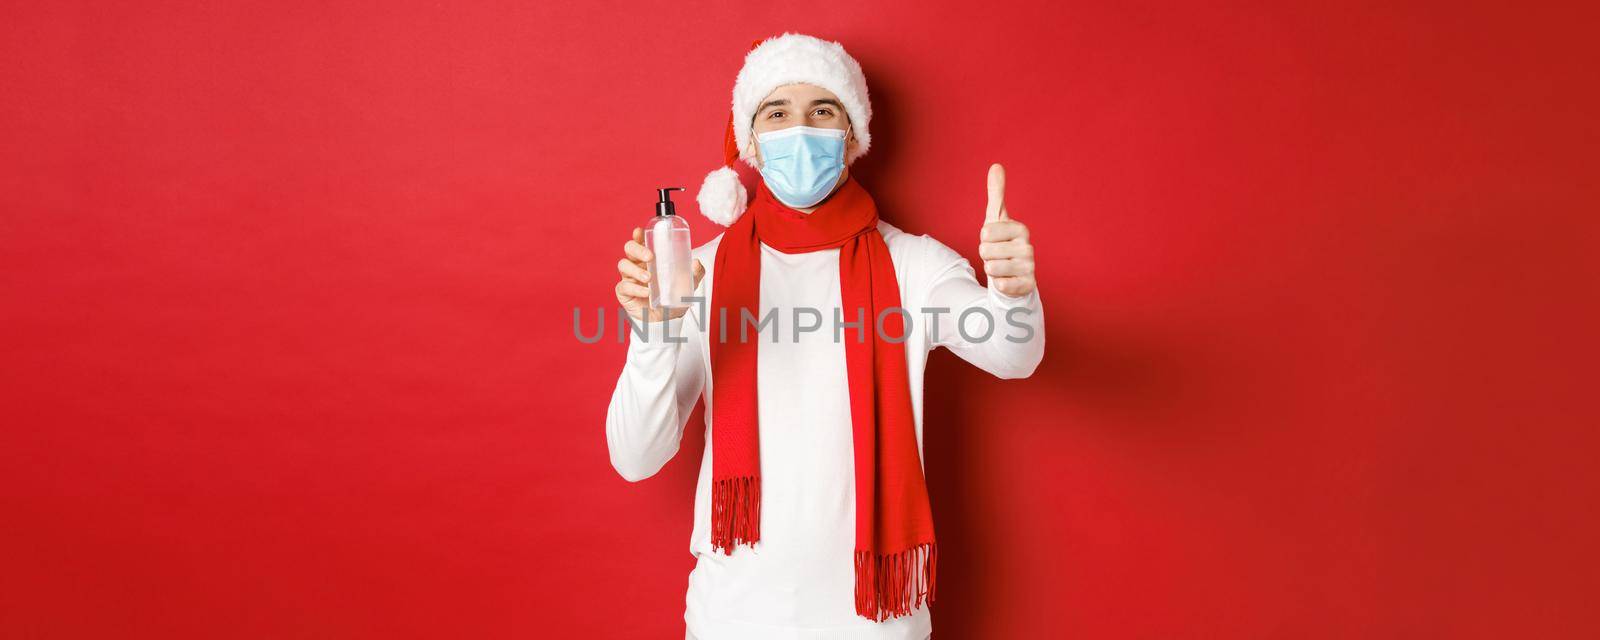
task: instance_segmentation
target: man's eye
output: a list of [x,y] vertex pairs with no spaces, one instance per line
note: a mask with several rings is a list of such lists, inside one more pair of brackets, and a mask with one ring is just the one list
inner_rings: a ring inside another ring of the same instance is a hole
[[832,115],[831,110],[826,108],[819,108],[816,113],[823,114]]
[[768,119],[773,119],[778,117],[784,115],[782,111],[774,111],[774,112],[769,113]]

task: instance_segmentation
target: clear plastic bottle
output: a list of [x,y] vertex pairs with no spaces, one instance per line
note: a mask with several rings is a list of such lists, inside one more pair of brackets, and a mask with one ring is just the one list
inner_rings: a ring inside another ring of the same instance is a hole
[[687,307],[691,303],[682,299],[693,294],[694,282],[692,268],[690,229],[688,223],[677,215],[669,192],[683,188],[658,188],[659,196],[655,214],[644,228],[645,245],[654,254],[649,266],[650,307],[659,309]]

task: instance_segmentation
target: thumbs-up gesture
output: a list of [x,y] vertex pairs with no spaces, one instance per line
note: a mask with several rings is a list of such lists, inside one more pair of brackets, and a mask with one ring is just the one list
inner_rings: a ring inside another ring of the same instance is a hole
[[1032,292],[1036,286],[1034,275],[1034,252],[1029,240],[1029,231],[1025,225],[1010,218],[1004,202],[1005,190],[1005,173],[1002,165],[995,163],[989,168],[987,181],[988,199],[985,221],[980,234],[979,256],[984,260],[984,270],[992,288],[1005,295],[1016,297],[1024,296]]

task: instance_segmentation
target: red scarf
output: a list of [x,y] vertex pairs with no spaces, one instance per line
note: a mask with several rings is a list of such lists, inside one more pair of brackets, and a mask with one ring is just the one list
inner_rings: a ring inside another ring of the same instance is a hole
[[716,252],[709,330],[712,377],[712,440],[713,452],[712,545],[730,555],[737,543],[752,544],[760,539],[760,457],[757,397],[757,353],[761,338],[741,344],[743,310],[760,319],[761,243],[788,254],[838,248],[844,322],[865,321],[843,332],[853,433],[856,486],[855,600],[857,613],[876,622],[903,615],[934,597],[936,546],[930,507],[916,439],[904,343],[906,315],[893,310],[885,315],[881,335],[873,328],[881,310],[900,308],[899,290],[888,248],[877,228],[879,218],[873,199],[853,177],[849,178],[810,215],[781,204],[761,182],[746,213],[727,229]]

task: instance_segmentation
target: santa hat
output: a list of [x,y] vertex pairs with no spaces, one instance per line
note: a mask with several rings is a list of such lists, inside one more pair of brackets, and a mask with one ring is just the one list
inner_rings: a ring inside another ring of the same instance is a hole
[[728,227],[742,215],[748,202],[748,193],[732,166],[736,160],[741,159],[756,168],[752,129],[753,118],[763,99],[779,86],[794,83],[807,83],[826,89],[838,97],[849,117],[858,144],[845,157],[848,165],[870,148],[871,108],[865,79],[860,66],[838,43],[785,31],[782,35],[754,42],[736,79],[732,94],[732,106],[724,143],[724,166],[708,173],[696,197],[701,213],[710,220]]

